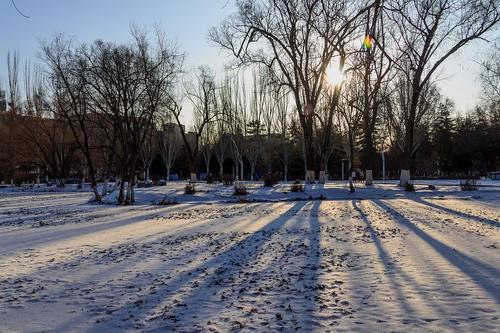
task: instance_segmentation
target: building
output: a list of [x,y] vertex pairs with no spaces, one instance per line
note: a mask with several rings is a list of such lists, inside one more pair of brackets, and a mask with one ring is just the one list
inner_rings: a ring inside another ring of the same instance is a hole
[[0,89],[0,113],[2,112],[6,112],[7,110],[7,106],[6,93],[5,91]]

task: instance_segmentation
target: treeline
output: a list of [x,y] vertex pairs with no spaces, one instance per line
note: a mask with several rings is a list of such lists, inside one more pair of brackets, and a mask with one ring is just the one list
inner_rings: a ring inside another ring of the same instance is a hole
[[115,177],[119,203],[133,203],[136,178],[168,178],[171,171],[194,180],[203,173],[223,178],[224,174],[237,179],[254,179],[265,174],[280,175],[283,180],[301,178],[309,182],[347,175],[358,169],[363,170],[367,185],[382,174],[382,158],[388,176],[399,179],[402,186],[410,182],[410,173],[420,177],[446,177],[484,175],[498,167],[499,143],[499,52],[495,47],[483,65],[484,102],[470,113],[457,115],[453,103],[442,96],[435,82],[436,76],[448,59],[463,48],[492,36],[497,30],[500,14],[498,1],[429,0],[417,1],[375,0],[371,1],[305,0],[254,1],[238,0],[235,13],[209,32],[209,41],[234,56],[223,73],[216,73],[205,65],[188,72],[184,65],[184,54],[158,30],[152,37],[133,28],[131,42],[127,44],[98,41],[88,44],[77,44],[61,36],[41,45],[42,62],[36,66],[24,65],[22,89],[19,78],[20,64],[18,55],[8,56],[7,107],[0,120],[4,135],[0,139],[1,181],[46,174],[61,185],[69,178],[87,178],[97,201],[109,192],[107,181]]

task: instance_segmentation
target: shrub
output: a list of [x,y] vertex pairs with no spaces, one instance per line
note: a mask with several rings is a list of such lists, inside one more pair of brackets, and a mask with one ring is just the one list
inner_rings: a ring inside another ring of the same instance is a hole
[[304,186],[305,185],[301,184],[300,180],[297,180],[291,185],[290,190],[292,192],[304,192]]
[[264,183],[264,187],[272,187],[278,183],[279,181],[279,177],[276,175],[269,173],[263,177]]
[[238,184],[234,186],[234,190],[233,195],[238,196],[246,195],[248,194],[246,186],[242,184]]
[[460,183],[460,187],[462,191],[474,191],[478,190],[480,186],[476,179],[468,179],[464,181],[461,181]]
[[429,186],[428,184],[428,189],[431,190],[436,190],[436,189],[435,185],[431,184]]
[[408,182],[405,187],[405,191],[410,192],[415,192],[415,188],[413,183],[409,182]]
[[208,184],[212,184],[214,181],[213,177],[211,173],[209,173],[206,177],[206,183]]
[[189,183],[185,186],[184,190],[184,194],[191,194],[189,195],[195,194],[196,190],[195,189],[195,184],[193,183]]
[[222,181],[224,186],[228,186],[233,185],[234,181],[232,175],[228,174],[224,174],[222,178]]

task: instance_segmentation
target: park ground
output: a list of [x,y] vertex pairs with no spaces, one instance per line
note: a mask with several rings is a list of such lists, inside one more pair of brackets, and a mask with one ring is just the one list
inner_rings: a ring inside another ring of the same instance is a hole
[[[166,186],[137,189],[137,204],[130,206],[89,203],[89,193],[71,188],[0,189],[0,332],[102,332],[130,331],[165,332],[289,331],[346,332],[500,332],[500,183],[485,181],[477,192],[461,192],[456,181],[416,182],[416,193],[403,192],[392,182],[379,183],[369,188],[359,185],[356,193],[350,193],[344,182],[330,182],[325,185],[307,185],[304,193],[289,193],[287,183],[267,189],[256,183],[246,183],[249,193],[246,197],[233,197],[231,188],[216,184],[199,184],[195,195],[183,195],[183,183],[171,183]],[[156,205],[166,196],[175,205]],[[431,182],[437,189],[428,189]]]

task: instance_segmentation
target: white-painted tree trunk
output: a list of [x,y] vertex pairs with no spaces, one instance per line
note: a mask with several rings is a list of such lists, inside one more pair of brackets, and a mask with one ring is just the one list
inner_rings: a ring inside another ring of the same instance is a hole
[[404,169],[402,169],[400,175],[400,186],[402,187],[406,187],[410,181],[410,170]]
[[119,176],[116,176],[115,179],[114,185],[112,191],[115,191],[119,186],[121,182],[121,181]]
[[94,200],[95,198],[96,202],[100,202],[101,200],[101,195],[100,197],[99,192],[97,186],[92,186],[92,190],[94,194]]
[[315,179],[314,170],[307,170],[306,173],[305,177],[306,179],[305,178],[306,183],[314,183],[315,181]]
[[350,176],[348,180],[350,192],[352,193],[355,192],[355,188],[353,182],[352,176]]
[[319,178],[319,182],[322,184],[325,184],[327,179],[327,176],[326,171],[322,170],[320,170]]
[[371,170],[365,170],[365,185],[373,185],[373,171]]
[[102,196],[103,197],[107,195],[109,179],[107,178],[105,178],[104,181],[101,194]]
[[196,173],[191,173],[190,176],[190,180],[191,182],[195,182],[197,181],[197,177]]
[[131,184],[132,182],[130,178],[129,181],[127,183],[127,189],[125,197],[125,204],[131,204],[132,187]]

